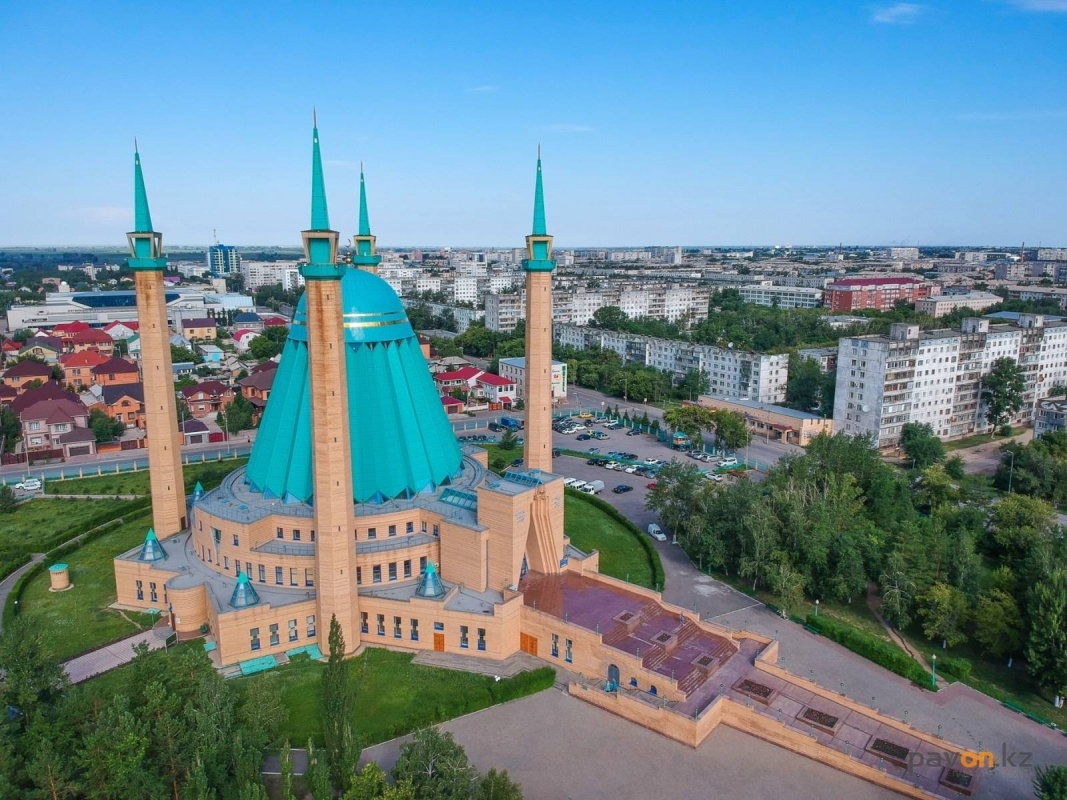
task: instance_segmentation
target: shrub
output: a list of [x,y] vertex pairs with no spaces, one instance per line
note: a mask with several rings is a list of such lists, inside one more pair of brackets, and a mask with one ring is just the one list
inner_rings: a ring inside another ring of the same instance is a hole
[[825,615],[818,617],[810,613],[805,620],[807,625],[850,650],[923,687],[931,687],[930,674],[906,653],[897,647],[861,630],[829,618]]
[[530,671],[523,672],[510,678],[489,685],[489,693],[494,703],[500,703],[527,696],[551,687],[555,681],[556,673],[552,667],[547,666]]
[[940,671],[953,676],[962,681],[967,679],[970,675],[972,668],[972,662],[962,657],[942,656],[937,659],[937,665]]

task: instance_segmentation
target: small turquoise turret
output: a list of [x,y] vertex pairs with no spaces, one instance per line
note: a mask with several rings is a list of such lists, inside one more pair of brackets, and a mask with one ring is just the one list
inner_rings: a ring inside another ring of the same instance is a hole
[[552,272],[556,267],[556,263],[552,258],[552,247],[553,237],[547,234],[545,217],[543,183],[542,178],[542,167],[539,146],[537,161],[532,233],[526,237],[527,249],[527,257],[523,262],[523,269],[527,272]]
[[360,200],[358,233],[353,238],[353,248],[352,265],[376,274],[381,259],[376,250],[376,237],[371,234],[367,202],[365,180],[362,162],[360,168]]
[[254,606],[259,603],[259,598],[246,573],[239,572],[236,585],[229,601],[229,605],[233,608],[238,609]]
[[432,599],[444,597],[446,590],[432,562],[428,562],[426,568],[420,577],[419,581],[415,594],[420,597]]
[[302,232],[305,255],[305,263],[300,266],[301,274],[308,280],[339,280],[345,268],[337,263],[339,233],[330,229],[316,112],[313,116],[313,139],[311,205],[311,223],[309,229]]
[[159,541],[153,529],[149,527],[145,540],[142,545],[138,560],[144,562],[153,562],[167,559],[167,555],[162,545]]
[[137,143],[135,138],[134,168],[135,220],[134,231],[127,234],[131,256],[128,260],[128,266],[134,270],[163,270],[168,262],[162,256],[162,234],[153,230],[141,163]]

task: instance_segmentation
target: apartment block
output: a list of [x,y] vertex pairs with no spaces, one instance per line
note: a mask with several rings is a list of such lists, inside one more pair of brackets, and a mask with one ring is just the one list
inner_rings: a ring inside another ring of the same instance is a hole
[[823,289],[791,286],[781,286],[758,284],[737,287],[744,302],[770,307],[787,308],[815,308],[822,306],[823,296]]
[[866,309],[873,309],[885,312],[892,310],[898,300],[911,304],[930,295],[930,285],[918,278],[885,276],[886,277],[864,277],[844,278],[828,285],[826,305],[836,312],[847,312]]
[[962,307],[976,311],[981,311],[1002,303],[1004,299],[997,295],[987,292],[976,291],[967,293],[935,295],[915,302],[916,312],[937,318],[951,313]]
[[731,398],[742,398],[767,403],[784,403],[789,355],[767,355],[682,341],[608,331],[568,324],[554,325],[554,336],[558,343],[582,349],[595,346],[616,351],[624,362],[641,364],[670,372],[676,382],[692,370],[702,371],[708,375],[710,395]]
[[987,425],[980,398],[982,376],[988,373],[997,359],[1012,358],[1022,367],[1025,379],[1023,408],[1014,421],[1033,421],[1038,402],[1048,396],[1049,389],[1067,381],[1067,323],[1024,314],[1014,324],[992,325],[988,319],[967,318],[958,330],[921,331],[917,324],[895,323],[887,336],[851,337],[840,339],[833,430],[847,434],[873,436],[879,448],[898,447],[903,424],[911,422],[929,424],[937,437],[949,440],[983,430]]
[[299,273],[296,263],[278,262],[242,261],[240,268],[243,279],[243,283],[245,291],[254,291],[265,286],[280,284],[289,291],[304,285],[304,279]]

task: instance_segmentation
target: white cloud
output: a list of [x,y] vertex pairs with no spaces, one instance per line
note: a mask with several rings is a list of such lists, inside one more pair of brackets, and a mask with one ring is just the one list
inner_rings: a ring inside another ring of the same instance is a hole
[[1008,0],[1011,4],[1024,11],[1050,12],[1067,13],[1067,0]]
[[471,93],[489,93],[497,91],[499,87],[492,85],[481,85],[466,89],[466,92]]
[[565,123],[559,123],[540,126],[538,130],[545,133],[586,133],[594,130],[591,126],[579,124]]
[[881,24],[913,24],[924,11],[924,6],[914,3],[899,2],[895,4],[874,9],[871,21]]

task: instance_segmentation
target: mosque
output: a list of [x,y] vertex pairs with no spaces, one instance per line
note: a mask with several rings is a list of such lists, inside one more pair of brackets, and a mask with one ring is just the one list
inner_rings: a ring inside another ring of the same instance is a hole
[[930,797],[883,767],[879,754],[841,759],[840,724],[855,714],[873,731],[912,748],[952,748],[944,742],[792,676],[778,664],[778,640],[701,621],[698,613],[665,604],[659,594],[598,573],[598,554],[580,552],[564,534],[564,479],[553,472],[551,434],[551,283],[555,263],[546,224],[540,153],[537,160],[532,231],[525,239],[527,400],[523,467],[493,474],[485,450],[458,444],[438,397],[415,334],[393,289],[375,273],[380,260],[370,228],[365,181],[361,171],[358,231],[348,260],[339,260],[339,233],[330,228],[317,122],[313,131],[310,227],[303,231],[305,293],[299,303],[249,461],[212,490],[184,494],[163,284],[162,235],[153,229],[139,154],[135,149],[135,230],[128,234],[138,304],[153,520],[143,544],[113,561],[119,605],[164,611],[180,639],[206,635],[219,665],[256,671],[298,653],[323,654],[332,618],[339,622],[349,654],[364,645],[444,652],[500,661],[523,651],[571,673],[570,693],[694,747],[722,722],[908,795]]

